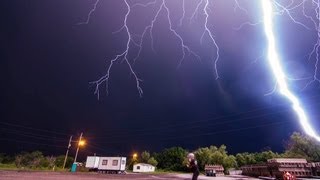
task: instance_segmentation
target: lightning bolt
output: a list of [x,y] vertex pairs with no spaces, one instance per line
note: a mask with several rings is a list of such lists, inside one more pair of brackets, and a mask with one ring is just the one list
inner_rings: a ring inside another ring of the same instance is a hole
[[[300,123],[305,132],[309,135],[320,141],[320,138],[312,127],[303,108],[295,94],[290,91],[287,80],[299,80],[312,79],[305,88],[314,82],[320,82],[318,71],[320,43],[320,0],[302,0],[297,3],[293,0],[287,5],[281,4],[275,0],[261,0],[263,12],[263,18],[257,22],[246,22],[234,29],[238,30],[247,25],[255,26],[259,24],[263,24],[268,46],[266,53],[272,71],[276,81],[276,83],[271,93],[278,91],[292,103],[292,107],[298,117]],[[211,12],[210,6],[213,1],[205,0],[197,0],[194,10],[189,18],[186,9],[186,4],[190,1],[182,0],[182,14],[177,24],[173,24],[172,10],[168,5],[166,0],[151,0],[146,3],[134,3],[128,0],[122,0],[127,7],[122,26],[116,33],[124,31],[127,36],[125,49],[122,50],[111,59],[105,75],[95,81],[91,82],[95,87],[95,93],[99,100],[100,94],[100,86],[105,83],[108,95],[109,81],[112,69],[115,62],[121,60],[126,63],[129,68],[130,73],[134,78],[139,96],[142,97],[143,93],[141,83],[142,81],[134,70],[134,64],[139,59],[143,49],[143,45],[147,35],[150,35],[151,47],[152,51],[157,54],[155,47],[154,34],[154,26],[161,16],[159,15],[165,13],[165,19],[168,23],[168,29],[176,38],[181,48],[181,56],[177,67],[180,67],[187,56],[192,56],[198,59],[202,59],[186,42],[178,29],[182,27],[187,20],[191,23],[200,17],[204,19],[201,29],[202,33],[200,39],[200,45],[205,39],[211,43],[215,52],[210,59],[212,61],[216,79],[220,78],[218,69],[220,54],[220,49],[216,40],[214,34],[210,28],[209,21],[211,17],[209,12]],[[314,72],[312,78],[288,78],[284,73],[276,46],[276,39],[273,30],[273,15],[285,15],[294,23],[305,28],[307,31],[315,31],[317,34],[317,40],[314,44],[313,48],[309,54],[309,60],[315,56]],[[151,5],[155,13],[150,18],[150,22],[145,26],[141,34],[134,34],[128,25],[128,18],[134,8],[150,8]],[[311,28],[295,18],[295,11],[300,8],[302,9],[302,15],[313,23],[314,28]],[[88,25],[92,16],[98,7],[100,0],[96,0],[92,8],[89,12],[85,21],[78,23],[78,25]],[[238,9],[248,15],[248,11],[240,5],[239,0],[234,0],[235,4],[234,11]],[[311,1],[315,16],[309,14],[305,6]],[[129,53],[136,53],[133,58],[129,58]],[[137,47],[136,52],[133,46]]]
[[167,1],[163,0],[162,1],[162,3],[161,7],[162,7],[166,10],[168,22],[169,22],[169,28],[172,33],[178,38],[181,44],[182,52],[183,53],[179,63],[178,67],[180,67],[182,63],[185,58],[186,54],[186,51],[193,55],[194,56],[199,59],[201,59],[199,55],[198,55],[193,51],[185,44],[184,40],[178,33],[175,29],[173,29],[172,23],[170,17],[170,11],[168,7],[165,2]]
[[185,8],[185,0],[182,0],[182,12],[183,10],[182,15],[179,21],[179,26],[182,26],[184,18],[185,18],[186,11]]
[[87,17],[86,21],[77,23],[77,25],[79,25],[88,24],[90,21],[92,15],[96,10],[97,6],[100,1],[101,0],[96,0],[96,1],[93,6],[93,7],[88,14]]
[[320,138],[312,127],[308,119],[304,110],[300,104],[299,100],[298,99],[289,89],[286,81],[286,77],[282,68],[279,56],[276,49],[276,42],[273,30],[273,7],[272,0],[261,0],[262,2],[262,6],[264,18],[264,27],[265,33],[268,43],[268,51],[267,51],[269,63],[274,75],[277,82],[280,93],[286,97],[292,104],[292,107],[294,111],[295,111],[297,115],[301,125],[306,133],[310,136],[314,138],[318,141],[320,141]]
[[202,35],[200,39],[200,42],[202,45],[205,35],[208,35],[208,37],[211,42],[216,50],[215,53],[216,51],[215,57],[213,61],[214,65],[214,68],[216,79],[220,78],[219,77],[218,68],[218,61],[220,56],[219,52],[220,50],[218,45],[215,39],[213,34],[210,29],[209,30],[208,23],[209,15],[208,10],[210,10],[209,5],[209,0],[203,0],[199,1],[191,17],[191,20],[193,20],[197,18],[201,7],[204,7],[200,10],[203,12],[205,18],[204,25],[204,29]]
[[[139,79],[136,73],[133,69],[131,63],[129,62],[128,55],[130,49],[130,45],[133,43],[135,45],[137,45],[132,38],[132,36],[130,32],[130,30],[127,24],[128,18],[131,12],[131,8],[127,1],[128,0],[124,0],[125,3],[127,7],[127,12],[124,19],[123,26],[119,29],[121,30],[125,30],[125,33],[126,31],[128,37],[126,45],[126,49],[121,52],[121,53],[116,55],[114,59],[112,59],[108,68],[106,74],[96,81],[91,82],[92,85],[93,83],[96,87],[94,92],[97,96],[99,100],[100,93],[99,90],[100,89],[100,85],[105,82],[107,87],[106,88],[108,94],[108,82],[110,77],[110,73],[114,63],[120,59],[123,59],[126,63],[128,66],[130,70],[130,73],[133,75],[136,82],[136,87],[141,98],[143,91],[140,85],[141,79]],[[94,11],[90,11],[90,13],[92,12]]]
[[[301,26],[308,30],[312,30],[312,29],[303,23],[297,20],[294,17],[292,12],[297,9],[302,7],[302,14],[304,17],[312,22],[314,26],[314,29],[317,35],[316,41],[314,44],[313,48],[309,54],[309,62],[311,59],[313,55],[315,57],[314,70],[313,77],[309,78],[301,78],[297,80],[300,80],[311,79],[302,90],[306,89],[308,86],[315,82],[316,82],[320,83],[319,75],[318,74],[319,57],[320,37],[320,15],[319,17],[320,11],[320,1],[318,0],[302,0],[302,1],[295,4],[293,0],[291,2],[289,5],[285,6],[281,4],[274,0],[273,1],[274,6],[278,9],[276,14],[281,15],[286,14],[290,18],[292,22]],[[315,15],[315,17],[313,17],[307,13],[306,3],[311,2],[311,8],[313,8]]]
[[248,11],[240,5],[239,1],[238,0],[234,0],[235,2],[234,11],[235,13],[237,9],[238,9],[246,13],[247,15],[248,13]]
[[318,72],[319,56],[320,38],[320,0],[314,1],[316,0],[313,0],[312,3],[316,8],[315,7],[316,18],[317,16],[316,20],[311,17],[312,16],[307,15],[306,11],[305,10],[305,6],[303,6],[303,12],[304,16],[311,20],[313,22],[315,30],[316,30],[317,34],[317,41],[316,41],[310,54],[309,55],[309,61],[314,54],[315,58],[314,71],[313,79],[307,83],[307,84],[304,89],[308,87],[311,84],[315,82],[316,82],[320,83],[320,79],[318,77]]
[[[110,61],[106,74],[97,80],[89,83],[95,85],[95,89],[94,94],[97,95],[98,99],[100,98],[100,87],[104,82],[106,85],[106,90],[108,95],[109,91],[109,80],[111,75],[111,71],[115,62],[121,60],[125,62],[129,68],[130,72],[133,76],[136,83],[136,87],[140,97],[143,95],[143,91],[141,85],[142,80],[138,76],[136,72],[134,71],[133,66],[140,57],[143,49],[143,44],[147,35],[150,34],[151,46],[152,51],[156,54],[154,43],[154,38],[153,34],[155,22],[159,19],[161,13],[164,12],[166,15],[166,19],[169,24],[168,28],[170,31],[177,39],[180,43],[181,49],[181,57],[179,62],[177,66],[179,68],[187,56],[192,56],[201,61],[201,57],[186,44],[184,38],[174,26],[171,19],[171,11],[166,2],[166,0],[154,0],[149,2],[145,4],[141,3],[136,3],[130,4],[128,0],[123,0],[127,8],[127,12],[124,17],[123,26],[119,30],[114,32],[115,33],[125,31],[127,35],[126,48],[118,54],[112,59]],[[156,12],[151,21],[150,24],[145,27],[141,35],[135,35],[139,37],[138,41],[136,39],[128,26],[128,18],[132,10],[138,7],[147,8],[150,6],[156,7]],[[203,33],[200,40],[202,42],[205,35],[208,35],[210,40],[214,45],[216,49],[216,57],[214,60],[214,68],[216,73],[216,78],[219,78],[218,70],[217,65],[219,57],[219,48],[215,39],[212,33],[208,27],[209,9],[209,0],[201,0],[197,6],[196,11],[198,11],[202,2],[206,2],[202,10],[205,16],[204,32]],[[92,8],[88,14],[86,21],[78,23],[77,25],[88,25],[93,14],[95,12],[100,0],[96,0]],[[186,1],[182,0],[182,7],[183,13],[179,21],[178,26],[181,27],[185,18],[186,14],[185,5]],[[138,47],[137,53],[134,58],[130,59],[128,54],[133,51],[132,46]]]
[[204,5],[205,21],[205,31],[202,36],[201,39],[203,39],[203,38],[206,33],[208,34],[210,39],[214,45],[216,49],[216,57],[214,61],[214,66],[216,77],[217,80],[219,77],[218,68],[219,52],[219,46],[217,44],[216,40],[215,40],[213,35],[209,29],[208,26],[208,20],[209,16],[208,11],[209,0],[206,0],[205,7]]

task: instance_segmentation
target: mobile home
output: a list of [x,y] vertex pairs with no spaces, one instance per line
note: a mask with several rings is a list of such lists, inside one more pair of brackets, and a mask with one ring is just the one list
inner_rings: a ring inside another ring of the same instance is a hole
[[138,163],[137,165],[136,163],[133,167],[133,172],[153,172],[155,171],[155,167],[149,164],[142,163]]
[[89,171],[97,171],[98,169],[100,157],[96,156],[88,156],[87,158],[85,167],[89,169]]
[[125,172],[126,164],[126,157],[102,157],[92,156],[88,156],[86,162],[86,166],[84,166],[90,170],[88,171],[97,171],[101,173],[109,173],[118,174],[123,173]]
[[125,172],[126,164],[126,157],[100,157],[98,168],[99,173],[100,172],[113,173],[123,173]]

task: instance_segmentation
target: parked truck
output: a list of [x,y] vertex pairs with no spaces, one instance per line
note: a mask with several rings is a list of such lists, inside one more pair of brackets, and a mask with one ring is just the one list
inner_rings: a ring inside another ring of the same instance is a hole
[[125,173],[126,163],[126,157],[102,157],[92,156],[88,156],[87,159],[86,164],[86,168],[89,168],[89,171],[96,171],[100,173],[120,174],[124,174]]

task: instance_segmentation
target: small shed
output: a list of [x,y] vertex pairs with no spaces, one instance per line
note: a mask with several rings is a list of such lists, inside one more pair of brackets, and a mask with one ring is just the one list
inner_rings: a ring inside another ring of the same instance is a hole
[[155,167],[153,165],[142,163],[137,163],[139,164],[135,164],[133,167],[133,172],[153,172],[155,171]]

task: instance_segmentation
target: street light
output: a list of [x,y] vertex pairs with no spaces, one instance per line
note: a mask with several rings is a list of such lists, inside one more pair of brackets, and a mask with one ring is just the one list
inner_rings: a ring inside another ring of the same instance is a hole
[[79,138],[78,145],[76,152],[75,159],[74,158],[74,162],[75,164],[77,159],[78,153],[80,146],[84,146],[86,144],[85,140],[82,140],[83,133],[81,133]]
[[133,156],[134,160],[135,159],[138,157],[137,153],[134,153]]
[[81,140],[80,142],[79,140],[78,146],[83,146],[87,143],[86,142],[85,140]]

